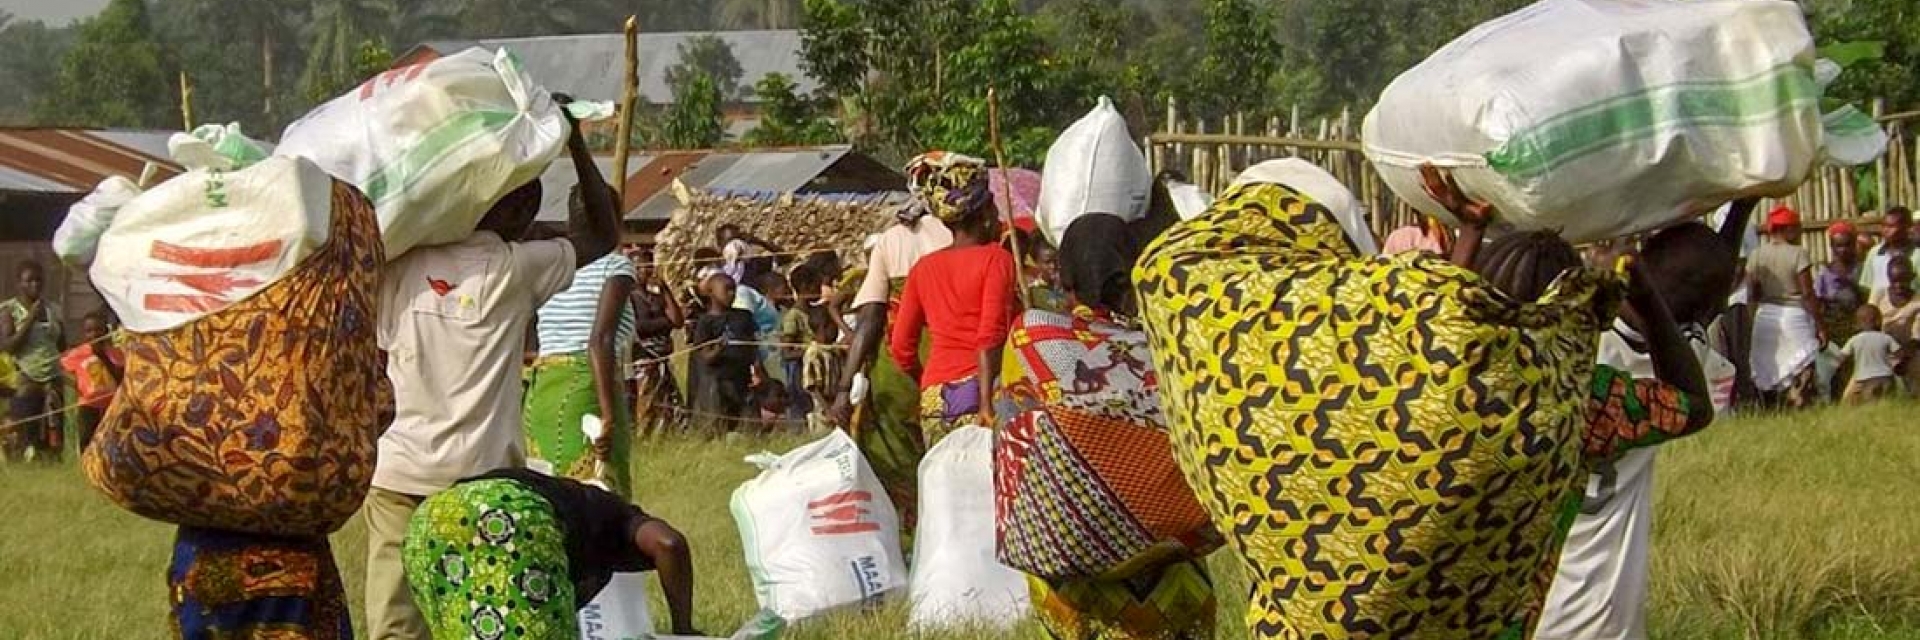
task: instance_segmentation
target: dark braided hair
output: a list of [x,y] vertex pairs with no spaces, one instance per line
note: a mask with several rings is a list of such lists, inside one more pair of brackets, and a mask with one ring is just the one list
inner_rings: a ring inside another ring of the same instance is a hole
[[1550,285],[1565,271],[1582,266],[1583,262],[1575,248],[1556,233],[1549,231],[1533,231],[1509,234],[1496,240],[1478,254],[1473,269],[1509,297],[1522,302],[1536,302]]

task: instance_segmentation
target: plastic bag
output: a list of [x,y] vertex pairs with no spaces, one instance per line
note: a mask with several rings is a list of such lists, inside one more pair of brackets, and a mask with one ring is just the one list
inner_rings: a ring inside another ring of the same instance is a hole
[[105,179],[87,196],[70,208],[68,214],[51,239],[56,254],[64,263],[77,266],[88,266],[94,261],[101,237],[113,223],[120,209],[143,192],[132,180],[114,175]]
[[170,154],[177,164],[190,170],[201,169],[213,169],[227,171],[245,168],[266,159],[268,154],[263,144],[244,136],[238,123],[224,125],[204,125],[193,130],[190,134],[176,133],[169,138],[168,145]]
[[1034,215],[1041,231],[1054,246],[1058,246],[1065,232],[1074,220],[1087,213],[1110,213],[1132,223],[1146,216],[1153,175],[1144,155],[1136,145],[1122,116],[1104,95],[1091,112],[1065,130],[1048,151],[1042,178],[1041,191]]
[[1475,28],[1390,84],[1363,123],[1365,152],[1394,193],[1423,212],[1451,220],[1423,191],[1417,168],[1425,162],[1449,169],[1467,193],[1498,206],[1501,225],[1517,229],[1554,229],[1575,243],[1618,237],[1705,213],[1736,196],[1787,196],[1806,180],[1834,140],[1868,138],[1863,145],[1849,144],[1832,159],[1858,162],[1879,154],[1870,141],[1875,127],[1858,127],[1859,119],[1836,113],[1834,139],[1824,127],[1812,40],[1798,3],[1777,0],[1706,0],[1687,2],[1628,0],[1546,0]]
[[580,640],[642,640],[654,637],[654,627],[648,606],[647,573],[615,573],[605,587],[587,606],[579,609]]
[[897,514],[880,482],[850,437],[839,430],[779,457],[766,452],[747,459],[764,471],[735,490],[730,505],[741,534],[746,560],[760,606],[794,622],[836,608],[875,598],[905,586],[906,571],[899,544],[900,534]]
[[[127,328],[142,333],[165,331],[220,310],[251,296],[282,278],[328,241],[334,181],[316,165],[298,158],[274,157],[238,171],[196,170],[177,176],[113,209],[110,205],[117,196],[104,197],[90,211],[76,207],[69,220],[76,228],[107,216],[111,222],[100,238],[89,273],[93,283]],[[84,256],[84,241],[70,235],[66,251]],[[109,181],[116,190],[132,189],[131,184]]]
[[910,623],[916,630],[979,625],[1006,627],[1026,617],[1030,605],[1025,575],[1000,564],[996,557],[993,462],[994,432],[972,425],[950,433],[931,449],[919,466],[920,507],[909,593],[912,602]]
[[539,177],[561,151],[569,133],[564,117],[545,89],[538,88],[507,49],[494,54],[474,48],[427,63],[392,69],[322,106],[287,128],[276,153],[310,158],[328,172],[361,188],[376,205],[389,260],[415,247],[457,242],[467,238],[490,207],[507,193]]

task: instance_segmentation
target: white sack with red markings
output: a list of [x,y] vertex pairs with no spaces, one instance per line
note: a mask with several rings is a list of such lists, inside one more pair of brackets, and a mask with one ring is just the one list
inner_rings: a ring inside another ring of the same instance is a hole
[[332,178],[305,159],[275,156],[239,171],[194,170],[176,177],[124,203],[101,238],[89,273],[95,286],[128,329],[139,333],[169,330],[245,299],[286,275],[329,239]]
[[881,597],[906,586],[907,573],[901,550],[899,520],[884,488],[853,441],[845,432],[835,430],[824,438],[780,456],[764,453],[747,459],[764,471],[735,490],[729,504],[740,531],[746,562],[759,606],[793,622],[828,611]]

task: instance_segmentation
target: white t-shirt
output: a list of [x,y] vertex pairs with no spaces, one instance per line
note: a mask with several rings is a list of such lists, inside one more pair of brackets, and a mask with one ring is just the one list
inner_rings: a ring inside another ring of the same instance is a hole
[[923,256],[947,247],[952,243],[952,232],[937,219],[927,215],[913,225],[895,224],[879,235],[870,252],[867,273],[850,307],[854,309],[871,304],[887,302],[890,297],[892,280],[907,277],[914,265]]
[[457,480],[488,471],[524,465],[521,373],[524,338],[537,308],[572,283],[576,258],[571,244],[564,239],[510,244],[484,230],[457,244],[414,249],[384,267],[380,294],[379,341],[389,358],[388,372],[397,405],[395,421],[379,442],[374,487],[410,495],[427,496],[451,486]]
[[[1886,273],[1892,257],[1884,251],[1884,243],[1875,246],[1867,252],[1858,275],[1858,284],[1868,291],[1870,299],[1879,299],[1884,297],[1890,284]],[[1909,253],[1909,260],[1916,270],[1920,272],[1920,248]]]
[[[1631,450],[1587,478],[1581,512],[1571,528],[1535,639],[1540,640],[1644,640],[1652,514],[1655,447]],[[1655,377],[1651,356],[1634,350],[1623,336],[1639,337],[1621,323],[1602,336],[1597,361],[1642,379]],[[1693,348],[1701,362],[1717,411],[1729,405],[1736,372],[1731,362],[1709,348],[1704,340],[1693,339]]]
[[1856,382],[1894,376],[1894,362],[1900,345],[1892,336],[1880,331],[1863,331],[1852,337],[1842,349],[1853,364],[1852,380]]

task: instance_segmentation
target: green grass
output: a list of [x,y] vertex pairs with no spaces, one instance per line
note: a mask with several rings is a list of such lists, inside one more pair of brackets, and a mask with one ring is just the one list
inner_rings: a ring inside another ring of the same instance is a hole
[[[1786,638],[1920,640],[1920,426],[1912,418],[1919,405],[1900,403],[1861,409],[1839,409],[1729,421],[1692,440],[1670,444],[1660,456],[1652,604],[1653,638]],[[71,462],[62,468],[0,467],[0,638],[28,640],[166,638],[164,574],[171,528],[124,513],[93,492]],[[698,579],[697,625],[710,633],[726,633],[757,610],[727,503],[731,490],[756,472],[740,458],[761,449],[783,451],[803,440],[788,438],[707,442],[675,439],[642,443],[637,458],[639,498],[649,510],[672,521],[694,541]],[[874,611],[845,614],[810,623],[790,635],[802,639],[907,637],[904,608],[897,602]],[[1229,555],[1214,557],[1221,597],[1221,638],[1244,638],[1240,620],[1246,583]],[[365,533],[355,523],[333,538],[357,615]],[[1025,636],[1023,627],[1012,634],[968,631],[920,637],[959,640]]]

